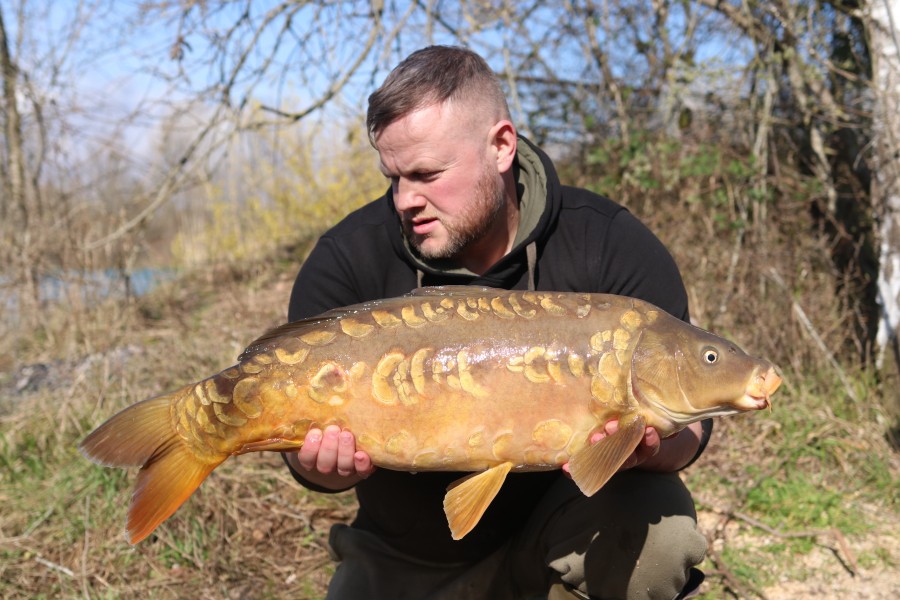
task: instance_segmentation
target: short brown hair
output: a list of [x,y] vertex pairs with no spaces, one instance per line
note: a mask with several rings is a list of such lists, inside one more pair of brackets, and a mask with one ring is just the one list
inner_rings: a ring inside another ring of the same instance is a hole
[[482,57],[469,49],[453,46],[430,46],[414,52],[395,67],[383,83],[368,99],[367,130],[372,143],[380,131],[395,121],[421,108],[449,100],[460,102],[477,102],[487,109],[496,113],[497,120],[510,118],[507,102],[498,78]]

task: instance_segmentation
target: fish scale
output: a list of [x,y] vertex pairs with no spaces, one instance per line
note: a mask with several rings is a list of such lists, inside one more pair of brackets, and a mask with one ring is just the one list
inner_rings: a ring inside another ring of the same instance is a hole
[[[336,425],[350,430],[377,467],[409,471],[438,470],[479,473],[450,487],[444,505],[451,534],[457,540],[474,528],[509,472],[556,469],[567,463],[577,485],[588,495],[595,493],[632,453],[649,425],[665,437],[702,418],[770,407],[769,397],[782,381],[777,369],[765,360],[751,357],[726,340],[685,323],[638,299],[602,294],[506,291],[488,288],[442,287],[418,289],[406,296],[347,307],[271,330],[249,346],[236,364],[200,382],[126,408],[93,431],[79,446],[87,458],[108,466],[141,466],[128,517],[129,541],[138,543],[174,512],[218,465],[230,456],[247,452],[297,450],[309,429]],[[619,419],[620,431],[592,445],[589,439],[611,419]]]

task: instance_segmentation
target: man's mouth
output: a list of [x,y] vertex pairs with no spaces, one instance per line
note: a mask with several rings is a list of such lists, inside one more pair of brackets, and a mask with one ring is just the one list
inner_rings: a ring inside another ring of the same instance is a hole
[[416,217],[408,221],[410,231],[416,235],[423,236],[432,233],[439,223],[439,220],[435,218],[425,217]]

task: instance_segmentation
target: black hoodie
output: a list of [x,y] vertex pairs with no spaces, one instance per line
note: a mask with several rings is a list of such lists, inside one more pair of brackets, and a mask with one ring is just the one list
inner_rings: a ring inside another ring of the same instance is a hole
[[[411,252],[405,241],[390,193],[355,211],[322,236],[303,265],[295,283],[289,307],[290,321],[313,316],[337,307],[405,294],[419,285],[481,285],[501,288],[610,293],[636,297],[650,302],[681,319],[688,320],[687,296],[675,262],[660,241],[628,211],[609,199],[581,189],[561,185],[548,156],[520,136],[516,164],[520,210],[519,230],[512,251],[480,276],[444,265],[426,263]],[[415,474],[380,469],[356,486],[360,508],[353,526],[373,532],[400,551],[423,560],[458,563],[477,560],[489,554],[520,528],[550,485],[562,476],[560,471],[511,474],[475,529],[462,540],[452,541],[443,510],[443,497],[448,485],[463,475],[459,473],[426,472]],[[298,473],[293,474],[301,483],[314,490],[325,491],[304,481]]]

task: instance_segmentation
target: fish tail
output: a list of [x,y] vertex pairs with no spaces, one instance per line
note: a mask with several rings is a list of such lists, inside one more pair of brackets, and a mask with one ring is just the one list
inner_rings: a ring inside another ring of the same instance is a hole
[[222,455],[221,459],[205,456],[201,459],[178,434],[172,422],[171,411],[173,402],[191,391],[194,386],[188,386],[170,394],[142,401],[127,408],[113,416],[87,436],[79,445],[79,449],[85,457],[98,464],[114,467],[140,466],[126,524],[129,542],[134,545],[147,537],[160,524],[173,514],[185,500],[193,494],[210,472],[226,459],[228,455]]

